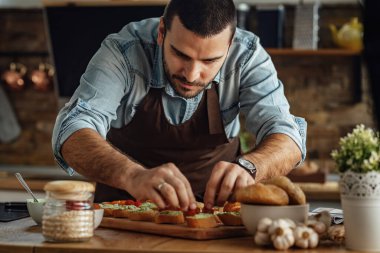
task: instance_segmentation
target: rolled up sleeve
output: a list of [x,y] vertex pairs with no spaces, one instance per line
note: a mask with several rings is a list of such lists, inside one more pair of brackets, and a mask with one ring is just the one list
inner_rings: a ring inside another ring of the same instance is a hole
[[289,110],[289,104],[284,94],[284,86],[277,77],[277,73],[270,57],[258,43],[257,48],[250,57],[247,57],[247,61],[242,72],[241,85],[239,97],[241,110],[246,117],[246,128],[256,136],[256,144],[258,144],[268,135],[276,133],[280,133],[288,135],[298,146],[302,154],[302,162],[306,157],[306,142],[307,124],[304,118],[297,117],[292,115]]
[[74,174],[74,169],[68,166],[61,154],[61,148],[64,142],[75,132],[84,128],[88,128],[96,130],[104,139],[110,127],[111,121],[116,119],[116,112],[122,98],[128,91],[129,87],[126,73],[127,73],[125,60],[120,52],[117,43],[109,38],[103,42],[101,47],[91,60],[85,72],[80,79],[80,83],[74,94],[68,103],[60,110],[55,123],[52,139],[52,147],[56,162],[70,175]]

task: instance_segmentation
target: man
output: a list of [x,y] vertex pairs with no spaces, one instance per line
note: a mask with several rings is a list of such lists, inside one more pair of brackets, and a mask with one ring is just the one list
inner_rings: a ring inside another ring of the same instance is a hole
[[[289,106],[283,92],[283,85],[277,78],[271,59],[260,45],[257,37],[251,33],[236,28],[235,7],[232,0],[172,0],[167,6],[163,17],[145,20],[127,25],[119,33],[108,36],[90,62],[80,81],[80,85],[67,105],[59,112],[53,136],[53,149],[58,163],[70,173],[77,172],[98,183],[95,200],[102,201],[133,197],[140,200],[151,199],[162,208],[168,205],[180,207],[184,210],[194,209],[196,199],[204,201],[207,208],[224,203],[237,189],[270,177],[287,173],[305,158],[306,122],[289,114]],[[257,145],[254,150],[240,157],[238,133],[240,129],[239,112],[245,113],[247,129],[257,137]]]

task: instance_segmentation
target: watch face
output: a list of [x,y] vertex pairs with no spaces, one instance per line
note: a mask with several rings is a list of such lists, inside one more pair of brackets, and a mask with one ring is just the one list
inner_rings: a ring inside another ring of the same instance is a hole
[[239,163],[246,168],[250,170],[255,170],[255,167],[252,163],[245,159],[241,158],[239,158]]
[[238,164],[245,169],[251,174],[253,178],[256,178],[256,166],[251,162],[241,157],[237,160],[237,162]]

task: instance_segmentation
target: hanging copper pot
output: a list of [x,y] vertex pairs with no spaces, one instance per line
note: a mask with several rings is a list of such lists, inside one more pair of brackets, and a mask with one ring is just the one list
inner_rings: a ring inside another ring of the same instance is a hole
[[37,70],[33,70],[30,75],[30,79],[34,88],[35,89],[39,91],[47,91],[52,87],[53,79],[53,78],[55,71],[53,66],[47,63],[40,63],[38,68]]
[[26,66],[20,63],[16,63],[12,62],[13,63],[10,63],[9,69],[4,72],[2,76],[2,78],[7,86],[11,89],[14,90],[18,91],[23,89],[25,85],[25,82],[24,77],[27,71],[27,70]]

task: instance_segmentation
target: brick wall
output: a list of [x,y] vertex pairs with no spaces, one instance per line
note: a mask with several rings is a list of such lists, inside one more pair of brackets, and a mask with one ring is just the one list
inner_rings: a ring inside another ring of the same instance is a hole
[[[34,90],[30,82],[29,76],[32,70],[37,68],[40,62],[49,62],[49,58],[47,54],[47,43],[43,18],[42,10],[0,10],[0,75],[8,68],[10,62],[19,62],[23,64],[27,67],[28,71],[25,78],[26,84],[24,89],[20,91],[13,91],[7,88],[2,81],[1,85],[6,92],[8,99],[13,107],[22,130],[21,134],[18,139],[8,144],[0,143],[0,164],[44,165],[51,165],[55,164],[52,154],[50,140],[55,118],[58,110],[56,97],[53,89],[46,92],[41,92]],[[0,124],[7,124],[4,122],[0,122]]]
[[[285,92],[291,105],[291,112],[308,120],[308,135],[307,144],[310,158],[318,161],[322,167],[334,168],[329,154],[337,145],[339,138],[344,135],[360,122],[370,126],[374,126],[374,122],[365,68],[359,76],[357,70],[361,68],[360,57],[312,56],[273,56],[272,58],[277,68],[279,77],[285,85]],[[7,90],[7,94],[15,110],[23,131],[20,137],[14,142],[7,144],[0,144],[0,164],[16,164],[49,165],[54,164],[50,141],[53,126],[57,111],[57,99],[53,90],[44,93],[36,91],[28,84],[23,91],[17,92]],[[47,52],[47,46],[42,10],[0,10],[0,52]],[[353,16],[360,16],[360,9],[356,6],[331,6],[320,8],[320,47],[325,48],[332,47],[331,37],[327,27],[330,22],[339,25],[349,20]],[[3,72],[11,61],[19,61],[26,65],[29,70],[37,67],[40,61],[50,61],[47,55],[24,55],[20,54],[16,57],[0,54],[0,72]],[[285,46],[290,48],[293,25],[294,8],[286,7]],[[255,22],[251,19],[251,29],[255,30]]]

